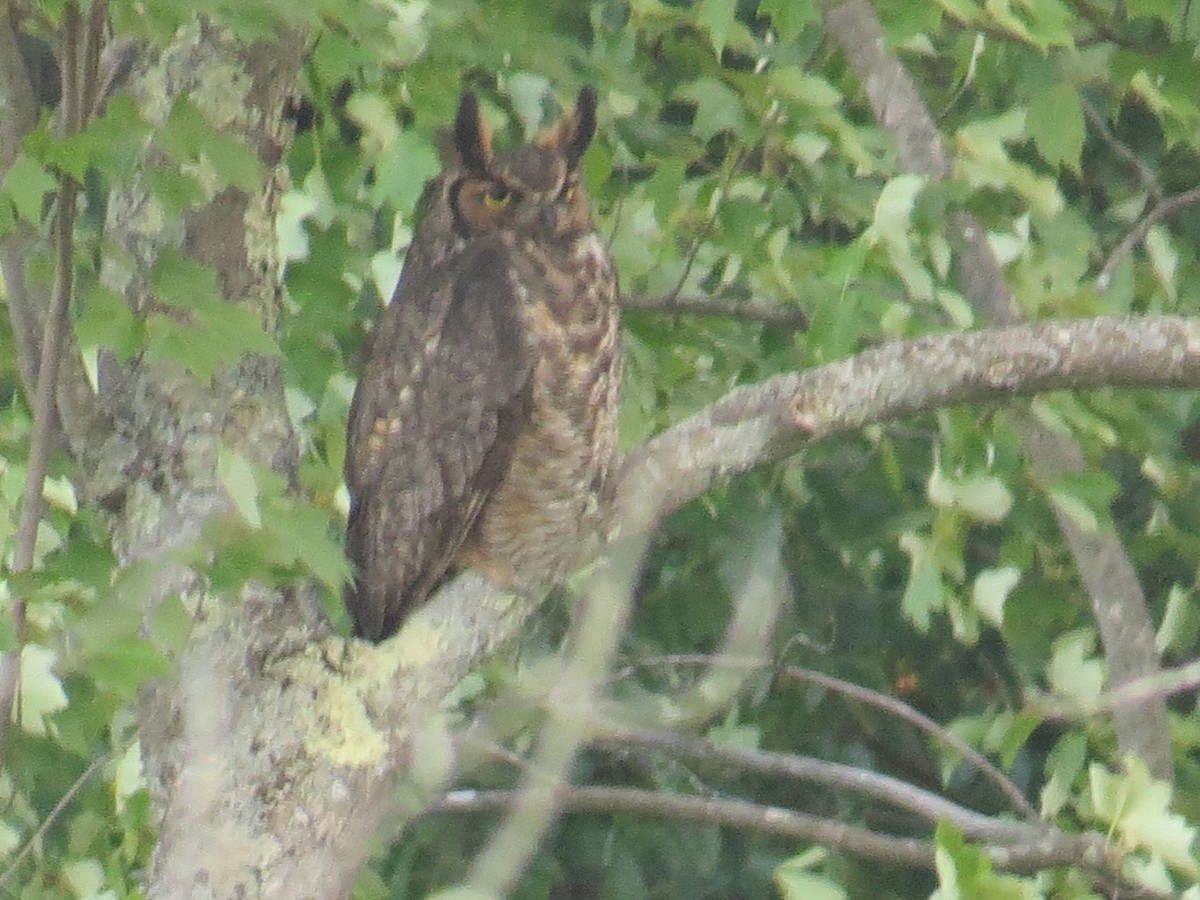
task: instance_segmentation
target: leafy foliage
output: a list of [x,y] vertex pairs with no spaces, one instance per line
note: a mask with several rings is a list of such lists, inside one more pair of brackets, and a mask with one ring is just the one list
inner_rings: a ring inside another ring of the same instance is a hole
[[[270,330],[254,306],[228,303],[212,269],[181,250],[143,267],[106,247],[102,231],[111,184],[140,177],[154,225],[163,228],[223,190],[258,190],[260,159],[189,100],[160,110],[119,90],[95,122],[63,140],[46,114],[0,181],[0,234],[49,234],[58,171],[83,180],[89,207],[77,225],[75,338],[94,379],[101,356],[151,356],[207,383],[246,354],[279,355],[301,455],[298,491],[230,445],[213,462],[233,507],[175,559],[200,571],[214,595],[248,584],[322,583],[334,621],[345,565],[337,545],[345,422],[359,343],[399,274],[424,181],[439,168],[439,137],[464,86],[477,90],[500,141],[533,132],[586,82],[598,86],[603,119],[583,167],[628,296],[762,299],[807,311],[805,331],[740,318],[628,311],[622,435],[630,447],[743,384],[844,357],[877,342],[980,325],[961,287],[947,222],[964,207],[980,218],[1023,315],[1033,318],[1198,310],[1200,216],[1193,201],[1156,214],[1200,173],[1194,46],[1198,13],[1187,3],[880,1],[872,5],[953,149],[953,177],[939,183],[904,170],[892,137],[874,120],[852,67],[826,36],[818,3],[793,0],[597,0],[593,2],[181,3],[113,3],[115,33],[163,43],[201,11],[245,41],[297,26],[310,34],[303,95],[275,237],[286,263],[284,313]],[[1016,407],[942,410],[808,447],[801,457],[728,483],[670,517],[653,539],[613,695],[634,700],[682,692],[702,677],[687,656],[719,650],[736,594],[723,574],[737,567],[737,537],[773,516],[792,591],[767,651],[780,677],[752,679],[710,738],[888,772],[990,814],[1008,809],[997,789],[957,755],[883,712],[783,676],[787,666],[806,666],[901,699],[987,755],[1062,829],[1101,828],[1128,854],[1127,876],[1160,891],[1179,890],[1195,880],[1200,784],[1193,699],[1172,701],[1175,791],[1117,753],[1109,720],[1043,721],[1024,702],[1034,692],[1088,705],[1103,694],[1108,674],[1082,581],[1055,514],[1090,532],[1113,526],[1139,570],[1169,663],[1197,653],[1196,559],[1200,552],[1195,396],[1117,390],[1050,394]],[[179,597],[142,616],[155,566],[122,560],[108,542],[101,503],[78,504],[69,485],[89,478],[55,456],[34,572],[7,578],[8,596],[29,601],[19,717],[0,784],[0,858],[11,858],[78,779],[81,792],[17,867],[18,897],[133,898],[152,843],[131,704],[146,679],[165,672],[192,624]],[[564,816],[531,865],[514,897],[988,897],[1092,897],[1088,874],[1074,868],[1018,877],[995,872],[985,853],[943,822],[931,872],[875,863],[764,831],[584,812]],[[577,762],[577,782],[749,800],[903,834],[929,835],[925,823],[852,794],[657,753],[591,751]],[[377,855],[355,889],[359,899],[424,896],[459,879],[494,820],[432,815]],[[0,334],[0,537],[10,549],[27,461],[29,421],[11,333]],[[1086,469],[1043,485],[1028,468],[1018,432],[1024,415],[1078,441]],[[492,672],[482,698],[537,669],[562,626],[551,609],[515,663]],[[148,279],[154,308],[132,311],[98,267],[101,257],[124,277]],[[473,786],[511,788],[519,775],[500,755],[471,774]],[[54,264],[41,241],[24,262],[34,284],[48,291]],[[48,29],[61,21],[62,3],[33,2]],[[1132,252],[1121,240],[1144,224]]]

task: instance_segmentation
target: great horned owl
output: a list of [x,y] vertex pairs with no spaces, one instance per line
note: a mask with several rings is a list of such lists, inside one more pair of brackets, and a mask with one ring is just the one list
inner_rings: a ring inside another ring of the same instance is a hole
[[357,574],[345,597],[357,635],[375,641],[389,637],[452,569],[475,566],[505,588],[529,592],[569,573],[602,529],[614,461],[620,350],[614,267],[595,225],[577,167],[595,131],[596,94],[585,87],[572,111],[527,145],[495,153],[475,96],[463,94],[453,129],[455,159],[426,187],[419,224],[394,296],[373,327],[350,413],[345,473],[351,499],[347,544]]

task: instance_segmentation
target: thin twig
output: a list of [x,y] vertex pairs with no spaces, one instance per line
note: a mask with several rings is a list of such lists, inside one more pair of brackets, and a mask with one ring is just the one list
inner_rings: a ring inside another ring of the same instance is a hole
[[[42,499],[55,418],[55,391],[73,285],[74,229],[77,185],[68,174],[59,175],[59,185],[55,233],[56,268],[52,296],[45,323],[34,399],[29,455],[11,566],[12,572],[24,572],[32,567],[42,510]],[[0,658],[0,761],[7,746],[7,732],[17,694],[22,648],[26,639],[26,601],[17,598],[11,606],[16,645]],[[75,133],[80,125],[78,107],[78,68],[80,25],[78,5],[71,1],[64,10],[63,23],[63,121],[68,133]]]
[[1020,823],[998,819],[963,807],[931,792],[893,777],[852,766],[799,755],[718,744],[695,736],[665,729],[631,728],[618,724],[596,743],[613,747],[643,746],[690,758],[696,761],[731,765],[744,770],[823,786],[868,796],[909,812],[933,824],[943,819],[951,822],[970,839],[994,841],[1007,844],[1031,839],[1031,828],[1038,832],[1046,831],[1046,826],[1040,822]]
[[101,54],[104,43],[108,4],[108,0],[95,0],[90,7],[81,62],[81,79],[79,99],[79,122],[81,126],[98,106],[101,87],[98,76]]
[[885,711],[909,723],[960,755],[1000,789],[1016,809],[1030,821],[1037,821],[1040,816],[1017,786],[983,755],[956,735],[902,701],[871,689],[822,673],[795,666],[786,666],[783,671],[785,677],[819,685],[830,691],[847,696]]
[[[38,119],[37,102],[9,16],[0,14],[0,105],[6,113],[0,117],[0,179],[4,176],[19,155],[23,139],[36,126]],[[25,267],[25,240],[20,230],[14,230],[0,237],[0,271],[6,286],[6,303],[15,341],[23,386],[30,396],[35,389],[41,327],[38,312],[26,288]]]
[[1156,173],[1126,144],[1117,138],[1110,128],[1106,119],[1088,99],[1081,97],[1081,107],[1091,126],[1117,157],[1126,163],[1137,173],[1139,180],[1149,196],[1157,203],[1163,200],[1163,192]]
[[801,308],[774,301],[758,298],[742,300],[731,298],[669,294],[651,297],[640,295],[622,297],[621,304],[624,309],[671,314],[684,314],[719,317],[761,322],[766,324],[803,331],[808,325],[808,315]]
[[1027,708],[1037,715],[1050,719],[1068,721],[1082,719],[1111,712],[1121,708],[1141,705],[1153,699],[1159,699],[1196,690],[1200,685],[1200,659],[1183,665],[1137,678],[1102,694],[1093,701],[1068,700],[1062,697],[1030,691],[1027,696]]
[[1152,226],[1162,219],[1175,213],[1200,200],[1200,185],[1181,193],[1165,198],[1146,214],[1114,249],[1095,280],[1097,290],[1102,291],[1107,289],[1116,268],[1138,243],[1142,241]]
[[[577,787],[562,789],[557,800],[564,810],[612,813],[630,813],[638,816],[706,822],[726,827],[745,828],[798,840],[820,843],[854,855],[894,865],[928,869],[933,867],[934,847],[932,841],[888,836],[834,820],[739,800],[678,795],[656,791],[615,787]],[[1092,871],[1116,870],[1117,858],[1102,835],[1091,833],[1074,835],[1051,829],[1017,826],[1028,831],[1026,843],[998,845],[983,848],[997,870],[1024,873],[1062,866],[1080,866]],[[428,809],[427,813],[467,813],[507,808],[519,799],[520,791],[492,790],[483,791],[465,790],[448,793]]]
[[[1103,39],[1122,47],[1148,49],[1144,41],[1140,43],[1131,39],[1114,28],[1111,21],[1112,13],[1108,11],[1102,12],[1094,8],[1083,0],[1070,0],[1070,4],[1079,15],[1083,19],[1089,23]],[[1122,5],[1116,4],[1118,9]]]
[[77,778],[57,802],[39,826],[13,858],[9,866],[0,876],[0,891],[7,885],[15,875],[20,865],[35,847],[39,846],[46,833],[85,784],[108,758],[108,754],[103,754],[94,760]]
[[508,895],[558,811],[558,796],[569,777],[571,763],[580,745],[589,737],[594,727],[588,711],[594,708],[596,696],[631,611],[633,587],[647,540],[644,534],[618,540],[593,571],[556,678],[546,697],[547,721],[539,736],[517,798],[506,818],[474,860],[467,875],[469,888],[490,896]]
[[[891,696],[820,672],[796,666],[786,666],[781,673],[786,677],[818,685],[831,692],[846,696],[895,716],[930,735],[933,739],[957,753],[995,784],[1009,799],[1013,806],[1030,821],[1037,821],[1040,817],[1019,788],[982,754],[963,740],[910,706]],[[630,665],[704,665],[710,668],[719,665],[763,671],[768,667],[760,658],[733,658],[723,655],[693,653],[689,654],[670,654],[634,660]]]

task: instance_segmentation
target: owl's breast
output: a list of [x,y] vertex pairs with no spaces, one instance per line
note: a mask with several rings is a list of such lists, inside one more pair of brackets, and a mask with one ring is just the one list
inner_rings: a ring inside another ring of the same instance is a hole
[[617,444],[618,393],[621,365],[616,282],[612,264],[598,235],[588,235],[560,256],[535,252],[524,257],[530,263],[519,293],[535,357],[529,418],[516,443],[509,470],[492,497],[463,553],[463,562],[482,567],[494,577],[523,590],[557,580],[588,558],[605,530]]

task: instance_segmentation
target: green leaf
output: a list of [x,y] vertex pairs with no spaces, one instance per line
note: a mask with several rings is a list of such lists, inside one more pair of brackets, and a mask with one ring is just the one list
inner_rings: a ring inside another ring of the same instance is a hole
[[774,870],[773,880],[781,898],[785,900],[846,900],[849,896],[843,888],[831,879],[825,876],[797,870],[789,867],[785,862]]
[[374,158],[382,151],[392,145],[399,136],[400,128],[390,101],[379,93],[366,91],[359,91],[352,95],[346,103],[346,114],[364,131],[360,142],[368,158]]
[[105,885],[105,878],[104,871],[99,861],[93,858],[81,859],[77,858],[67,862],[61,867],[60,871],[64,880],[76,897],[85,898],[93,898],[100,894],[101,890]]
[[1003,27],[1042,50],[1058,45],[1072,46],[1074,42],[1070,26],[1073,20],[1071,10],[1056,0],[1016,0],[1015,6],[1012,0],[988,0],[985,4],[988,16]]
[[1044,818],[1050,819],[1061,811],[1072,796],[1075,779],[1083,772],[1087,760],[1088,746],[1087,736],[1082,731],[1073,731],[1066,734],[1056,743],[1047,756],[1045,767],[1047,779],[1042,791],[1040,812]]
[[149,633],[156,643],[169,653],[183,648],[190,633],[192,624],[192,617],[179,595],[172,595],[154,604],[149,616]]
[[805,26],[819,24],[819,16],[812,0],[761,0],[758,6],[758,14],[768,16],[781,42],[789,43],[799,36]]
[[737,724],[732,717],[727,717],[723,722],[709,729],[706,733],[706,737],[714,743],[723,746],[751,750],[759,749],[761,745],[761,732],[759,728],[753,725]]
[[931,503],[941,508],[958,508],[978,521],[992,523],[1001,521],[1007,516],[1012,504],[1012,495],[1002,480],[995,476],[971,474],[955,479],[948,475],[938,466],[932,471],[927,487],[927,494]]
[[901,603],[901,607],[907,619],[921,632],[928,631],[933,613],[943,611],[946,606],[946,597],[939,568],[936,563],[935,555],[927,538],[910,532],[900,536],[900,547],[910,555],[910,572]]
[[700,0],[695,9],[695,19],[697,24],[709,34],[710,42],[717,56],[720,57],[735,19],[737,0]]
[[761,230],[768,222],[767,212],[760,201],[756,202],[750,199],[732,198],[722,202],[717,212],[717,220],[727,247],[738,253],[749,254],[761,245]]
[[993,873],[991,863],[984,850],[967,843],[960,832],[943,819],[935,829],[935,867],[939,882],[938,896],[944,900],[1041,900],[1042,896],[1034,880]]
[[976,576],[972,591],[972,596],[975,607],[986,620],[998,628],[1002,627],[1004,604],[1007,597],[1020,580],[1020,570],[1014,566],[984,569]]
[[1049,488],[1048,495],[1055,508],[1070,518],[1082,529],[1094,533],[1100,526],[1111,522],[1110,504],[1121,488],[1112,477],[1104,472],[1093,471],[1066,474],[1058,477]]
[[958,133],[957,142],[960,149],[956,164],[961,172],[973,186],[1012,190],[1024,198],[1035,212],[1048,219],[1060,213],[1064,206],[1064,199],[1055,180],[1041,175],[1027,165],[1012,161],[1004,147],[1005,143],[1023,141],[1027,137],[1025,112],[1018,109],[989,119],[978,120],[963,127]]
[[1092,805],[1096,817],[1116,830],[1127,846],[1145,849],[1159,857],[1169,866],[1192,877],[1200,873],[1200,869],[1192,851],[1198,829],[1188,825],[1184,817],[1170,811],[1172,789],[1166,782],[1153,779],[1144,763],[1136,757],[1126,756],[1124,763],[1126,772],[1124,776],[1111,773],[1098,763],[1089,766]]
[[907,244],[913,227],[912,218],[913,210],[917,199],[926,184],[927,180],[923,175],[901,174],[888,179],[880,192],[875,205],[871,231],[878,236]]
[[1159,284],[1172,302],[1177,299],[1178,291],[1177,278],[1179,265],[1181,261],[1179,253],[1173,245],[1169,230],[1159,225],[1154,225],[1148,231],[1144,240],[1144,244],[1152,269]]
[[144,337],[144,330],[140,320],[133,315],[124,299],[116,293],[97,282],[86,291],[82,300],[82,313],[73,325],[79,346],[85,349],[102,346],[112,350],[120,359],[128,359],[141,348]]
[[40,160],[69,174],[77,180],[83,181],[88,172],[94,170],[113,180],[125,179],[131,176],[140,159],[140,152],[148,128],[132,99],[125,94],[118,94],[108,106],[103,116],[87,125],[83,131],[66,137],[55,136],[40,129],[32,134],[26,142]]
[[158,649],[147,641],[135,635],[115,635],[103,643],[97,642],[91,645],[91,651],[82,664],[90,677],[107,690],[111,691],[126,700],[132,700],[146,680],[167,674],[171,667],[169,662]]
[[1052,689],[1057,693],[1073,698],[1086,707],[1096,702],[1102,692],[1105,679],[1105,671],[1103,662],[1091,655],[1094,645],[1094,636],[1089,630],[1078,630],[1066,634],[1055,641],[1053,654],[1046,670],[1046,677]]
[[435,149],[430,142],[412,130],[404,130],[397,133],[388,147],[380,156],[375,168],[376,178],[371,195],[379,202],[386,201],[407,215],[414,209],[427,181],[439,172],[441,165]]
[[1156,649],[1162,654],[1170,651],[1183,652],[1193,646],[1200,629],[1200,614],[1193,591],[1174,583],[1169,590],[1165,610],[1155,638]]
[[150,284],[156,298],[162,303],[182,309],[194,308],[209,302],[220,302],[215,269],[182,254],[178,248],[169,245],[162,248],[150,272]]
[[210,162],[223,184],[239,188],[249,193],[260,190],[262,186],[263,166],[257,155],[238,139],[231,135],[223,133],[214,133],[203,145],[203,155]]
[[57,179],[38,162],[24,154],[19,154],[0,183],[0,196],[6,197],[11,201],[18,217],[28,222],[36,224],[40,222],[44,213],[46,195],[57,188]]
[[502,900],[500,895],[489,891],[485,891],[477,888],[459,887],[455,887],[441,890],[428,896],[427,900]]
[[1068,84],[1060,83],[1043,90],[1032,99],[1026,118],[1026,127],[1044,159],[1055,166],[1062,165],[1078,173],[1080,169],[1080,161],[1086,130],[1078,92]]
[[325,84],[339,84],[357,74],[362,67],[371,65],[375,62],[369,49],[339,29],[327,29],[322,32],[322,37],[312,50],[312,60],[316,73]]
[[114,804],[119,815],[123,811],[128,800],[138,792],[146,788],[140,749],[141,745],[140,741],[133,741],[118,761],[114,769],[112,785]]
[[271,538],[271,556],[276,563],[289,566],[299,566],[318,579],[335,594],[340,594],[342,587],[349,579],[351,572],[343,547],[333,536],[334,532],[328,515],[324,510],[309,504],[281,500],[272,504],[264,510],[264,529]]
[[217,475],[241,517],[252,529],[261,527],[262,519],[259,507],[259,489],[252,465],[244,455],[222,444],[218,448]]
[[708,140],[723,131],[736,131],[742,128],[744,121],[740,97],[729,86],[714,78],[705,76],[688,83],[675,92],[677,97],[697,104],[692,126],[693,133],[702,140]]
[[198,161],[201,150],[216,133],[214,129],[202,111],[183,95],[175,100],[166,119],[155,133],[155,140],[179,162]]
[[151,287],[160,302],[185,313],[176,315],[152,314],[145,318],[146,350],[159,358],[174,360],[202,378],[209,378],[221,367],[235,362],[248,352],[276,356],[279,351],[274,339],[265,332],[257,312],[245,305],[224,300],[219,296],[214,269],[182,255],[176,248],[166,247],[160,253],[151,272]]
[[148,166],[143,169],[143,175],[150,193],[163,207],[168,215],[178,215],[205,202],[208,198],[203,186],[196,178],[173,165],[166,166]]
[[44,735],[48,732],[45,717],[67,707],[68,699],[59,676],[53,671],[59,656],[50,648],[34,643],[26,643],[21,651],[19,688],[20,692],[19,712],[22,729],[29,734]]
[[221,368],[235,363],[247,353],[278,355],[279,350],[273,339],[264,331],[258,317],[254,312],[231,303],[218,301],[198,307],[195,323],[181,323],[167,316],[153,315],[146,319],[147,340],[146,349],[153,356],[174,361],[204,380],[210,378]]

